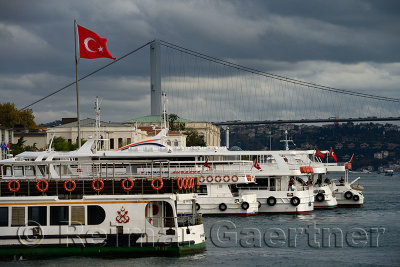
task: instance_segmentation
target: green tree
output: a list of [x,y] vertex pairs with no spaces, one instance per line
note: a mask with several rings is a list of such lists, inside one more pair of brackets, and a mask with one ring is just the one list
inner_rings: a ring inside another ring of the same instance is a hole
[[179,116],[175,114],[169,114],[168,117],[169,130],[174,131],[181,131],[185,130],[185,123],[179,122],[178,123],[179,117]]
[[185,131],[184,134],[187,135],[186,141],[186,145],[187,147],[196,146],[206,146],[206,144],[204,140],[201,137],[196,130],[192,129],[189,129]]
[[[75,142],[75,144],[70,143],[65,139],[62,137],[56,137],[53,139],[53,143],[52,145],[55,151],[72,151],[77,149],[78,147],[78,146]],[[82,139],[81,138],[82,145],[87,141],[83,139]]]
[[17,142],[16,144],[10,144],[10,149],[12,154],[15,156],[23,152],[24,150],[25,152],[24,147],[24,143],[26,142],[23,137],[20,137]]
[[6,127],[12,128],[16,124],[23,124],[29,129],[35,129],[38,127],[37,126],[34,120],[34,116],[32,110],[28,109],[21,111],[18,110],[13,103],[7,102],[6,103],[0,104],[0,124]]

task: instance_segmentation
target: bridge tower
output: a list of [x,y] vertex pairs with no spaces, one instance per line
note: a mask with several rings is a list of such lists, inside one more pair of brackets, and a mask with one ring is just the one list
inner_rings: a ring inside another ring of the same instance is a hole
[[161,102],[162,97],[161,82],[161,55],[160,44],[159,40],[154,40],[150,46],[150,70],[151,82],[150,86],[151,92],[151,115],[154,116],[154,115],[161,116]]

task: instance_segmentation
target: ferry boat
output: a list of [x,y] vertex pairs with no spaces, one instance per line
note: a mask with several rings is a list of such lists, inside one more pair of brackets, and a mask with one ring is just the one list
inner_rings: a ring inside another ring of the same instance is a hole
[[[201,215],[197,214],[195,208],[190,215],[178,216],[176,208],[178,201],[191,201],[194,207],[197,187],[195,183],[185,190],[179,190],[176,177],[165,177],[133,173],[129,176],[119,174],[116,168],[122,166],[132,171],[145,165],[156,164],[150,161],[140,161],[132,162],[124,161],[80,162],[78,169],[74,161],[41,157],[33,161],[26,158],[16,158],[0,161],[0,256],[1,260],[41,258],[63,256],[83,256],[100,257],[173,256],[201,252],[205,250],[205,235]],[[82,174],[79,168],[93,169],[91,175]],[[106,169],[106,173],[98,172],[100,163]]]
[[392,169],[386,169],[384,173],[385,173],[385,176],[393,176],[394,174],[394,170]]

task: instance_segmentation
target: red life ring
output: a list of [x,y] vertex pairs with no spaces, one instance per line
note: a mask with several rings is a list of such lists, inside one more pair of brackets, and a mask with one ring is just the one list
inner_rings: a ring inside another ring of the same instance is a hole
[[[163,188],[163,183],[162,179],[158,177],[158,178],[153,179],[151,183],[152,188],[157,191]],[[155,184],[155,181],[159,181],[159,186],[157,187],[153,184]]]
[[183,180],[184,178],[179,177],[177,180],[177,185],[180,191],[182,189],[183,185]]
[[212,182],[213,181],[213,177],[211,175],[207,177],[207,182]]
[[[75,190],[76,188],[76,184],[74,180],[70,179],[69,179],[65,181],[64,184],[64,188],[66,191],[71,192]],[[72,184],[72,187],[68,186],[71,184]]]
[[233,175],[232,177],[232,181],[235,182],[237,182],[239,179],[237,175]]
[[[13,180],[8,183],[8,187],[9,191],[14,192],[14,193],[19,191],[20,187],[20,184],[18,180]],[[16,187],[13,187],[10,185],[15,184],[16,184]]]
[[199,182],[202,183],[205,181],[205,177],[203,176],[202,175],[199,179]]
[[194,178],[192,177],[190,178],[189,179],[189,184],[188,188],[193,189],[194,187]]
[[189,178],[187,177],[183,178],[182,186],[184,190],[185,188],[185,191],[188,187],[189,182]]
[[[48,189],[49,185],[47,181],[45,180],[40,180],[36,183],[36,187],[38,191],[42,192],[46,192]],[[41,185],[43,182],[45,186],[43,189],[41,186]]]
[[[92,182],[92,188],[97,192],[101,191],[104,187],[104,183],[102,179],[98,178],[96,180],[95,178]],[[96,182],[99,182],[100,184],[100,186],[98,187],[96,186]]]
[[215,182],[221,182],[222,180],[221,176],[216,176],[215,178]]
[[225,183],[226,182],[229,182],[230,180],[230,176],[229,175],[225,175],[223,179]]
[[[134,181],[132,180],[133,179],[128,178],[124,179],[121,183],[122,187],[124,191],[131,191],[133,189],[134,185]],[[125,182],[129,182],[130,185],[128,186],[124,185],[127,183]]]

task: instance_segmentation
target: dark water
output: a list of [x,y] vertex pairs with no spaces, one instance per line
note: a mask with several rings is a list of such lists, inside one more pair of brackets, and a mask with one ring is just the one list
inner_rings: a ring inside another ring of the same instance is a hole
[[[362,209],[342,209],[315,211],[314,214],[297,216],[285,215],[262,215],[245,218],[236,217],[226,218],[203,218],[207,237],[207,251],[202,254],[177,258],[153,257],[133,259],[116,259],[112,260],[74,257],[39,261],[26,261],[9,263],[6,265],[25,266],[116,266],[215,266],[219,265],[248,266],[282,265],[287,266],[378,266],[400,266],[400,176],[387,177],[376,174],[351,174],[352,178],[361,176],[360,184],[364,186],[365,203]],[[334,243],[335,235],[331,235],[331,243],[327,242],[328,231],[334,232],[339,236],[343,236],[343,242]],[[304,232],[314,228],[321,231],[313,243],[313,234]],[[294,239],[296,228],[298,233],[295,244]],[[277,230],[281,235],[277,237]],[[253,230],[253,234],[247,232]]]

